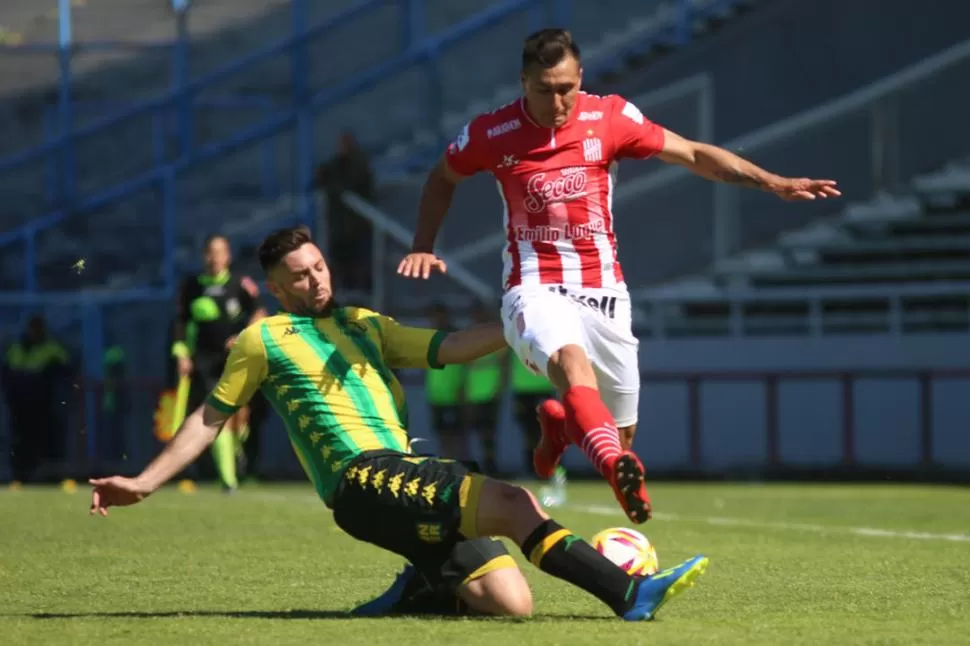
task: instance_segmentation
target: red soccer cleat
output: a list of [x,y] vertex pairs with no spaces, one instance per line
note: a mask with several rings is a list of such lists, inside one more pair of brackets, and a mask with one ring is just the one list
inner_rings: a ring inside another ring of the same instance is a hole
[[547,479],[552,477],[561,457],[569,444],[565,432],[565,411],[563,406],[558,400],[550,399],[541,403],[536,410],[541,428],[541,437],[533,455],[533,464],[535,472],[540,478]]
[[615,462],[608,478],[617,499],[627,516],[634,523],[641,524],[650,519],[652,512],[652,505],[644,482],[645,470],[639,458],[631,451],[625,451]]

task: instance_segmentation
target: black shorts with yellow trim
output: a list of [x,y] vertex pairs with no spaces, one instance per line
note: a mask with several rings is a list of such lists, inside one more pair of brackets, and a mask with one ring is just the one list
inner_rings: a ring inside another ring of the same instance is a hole
[[495,570],[517,566],[501,541],[486,537],[479,538],[475,526],[478,497],[485,477],[472,471],[462,462],[427,456],[417,456],[387,451],[370,451],[355,458],[346,469],[334,494],[332,509],[336,524],[352,537],[399,554],[409,561],[436,587],[442,585],[455,592],[464,584]]

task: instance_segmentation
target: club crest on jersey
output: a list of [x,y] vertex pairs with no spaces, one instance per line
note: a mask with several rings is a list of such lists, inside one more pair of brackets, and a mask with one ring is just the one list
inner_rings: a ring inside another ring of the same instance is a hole
[[524,206],[529,213],[541,213],[550,203],[567,202],[587,195],[586,189],[588,180],[585,167],[561,169],[559,178],[547,179],[547,173],[543,172],[538,173],[529,178],[526,189],[527,196],[524,201]]
[[589,138],[584,140],[583,145],[584,159],[588,162],[598,162],[602,160],[602,147],[601,140],[597,138]]

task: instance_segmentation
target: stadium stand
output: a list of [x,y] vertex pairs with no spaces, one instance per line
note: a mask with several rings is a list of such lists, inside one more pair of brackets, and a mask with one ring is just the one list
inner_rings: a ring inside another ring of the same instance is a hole
[[[185,257],[196,244],[199,229],[214,230],[223,223],[245,221],[253,210],[266,211],[304,188],[293,185],[292,130],[247,146],[239,142],[241,132],[284,114],[293,94],[290,58],[284,53],[247,64],[238,54],[266,50],[290,34],[293,19],[288,2],[229,2],[214,0],[194,2],[187,23],[193,40],[186,54],[186,76],[195,86],[187,114],[156,100],[172,86],[172,44],[176,22],[168,2],[141,0],[134,5],[114,0],[74,2],[73,29],[77,52],[72,58],[73,124],[87,133],[75,140],[76,192],[82,196],[100,196],[166,162],[180,158],[184,144],[178,118],[190,118],[191,144],[196,149],[235,141],[235,151],[200,171],[187,172],[179,179],[177,244]],[[425,17],[408,29],[418,40],[407,50],[400,3],[346,2],[309,3],[305,24],[321,26],[307,43],[307,92],[328,91],[333,98],[313,120],[314,151],[325,158],[341,128],[351,127],[374,155],[377,170],[385,175],[402,166],[423,169],[469,113],[516,89],[507,83],[518,76],[516,56],[498,57],[467,75],[467,62],[477,54],[520,42],[524,33],[553,19],[556,3],[427,1]],[[57,59],[50,47],[57,39],[57,14],[39,11],[35,3],[17,0],[4,9],[4,26],[19,36],[19,47],[0,58],[9,108],[0,130],[5,159],[0,159],[0,186],[8,204],[0,218],[8,230],[58,206],[58,168],[53,158],[44,160],[28,148],[56,137]],[[54,234],[40,233],[36,245],[41,287],[55,287],[62,267],[83,256],[99,258],[85,278],[85,285],[142,284],[159,276],[144,272],[144,260],[163,254],[157,228],[146,223],[162,208],[152,186],[100,204],[84,222],[68,221]],[[569,3],[573,15],[566,17],[603,69],[648,44],[667,47],[676,39],[677,2],[654,0],[635,6],[615,1],[608,10],[582,2]],[[734,9],[753,2],[693,2],[697,31],[729,16]],[[22,260],[17,252],[6,255],[3,286],[14,289],[21,279],[14,267]],[[440,89],[441,117],[428,131],[428,91]],[[124,116],[141,102],[156,105]],[[124,47],[106,47],[109,41],[123,41]]]

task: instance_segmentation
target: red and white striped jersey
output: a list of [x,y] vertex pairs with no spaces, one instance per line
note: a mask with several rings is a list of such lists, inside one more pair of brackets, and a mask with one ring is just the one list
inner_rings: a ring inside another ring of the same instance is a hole
[[612,206],[617,160],[624,158],[646,159],[663,151],[664,129],[645,118],[636,106],[617,95],[598,96],[580,92],[568,123],[556,129],[541,127],[530,118],[522,98],[470,121],[444,154],[453,171],[464,176],[487,171],[496,178],[503,202],[507,242],[504,253],[504,289],[520,285],[558,284],[576,288],[598,288],[624,285],[614,232]]

